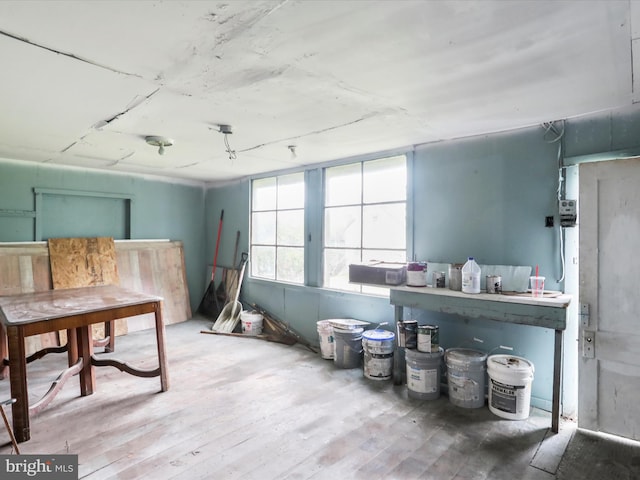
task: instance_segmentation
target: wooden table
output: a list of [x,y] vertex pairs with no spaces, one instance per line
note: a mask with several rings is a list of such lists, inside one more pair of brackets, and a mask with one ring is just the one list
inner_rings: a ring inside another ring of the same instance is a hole
[[552,431],[557,433],[559,429],[563,333],[566,328],[567,309],[572,297],[563,293],[553,297],[534,298],[526,294],[517,295],[480,293],[476,294],[468,294],[444,288],[418,287],[401,286],[390,289],[390,303],[395,306],[395,323],[403,319],[403,307],[407,307],[453,314],[469,318],[483,318],[503,322],[555,329],[553,389],[552,397]]
[[[110,285],[57,290],[0,297],[0,358],[5,359],[8,352],[9,362],[11,396],[17,400],[12,408],[13,430],[18,443],[30,439],[30,414],[35,414],[47,406],[69,377],[79,374],[80,392],[82,396],[91,395],[95,389],[95,366],[112,366],[135,376],[144,377],[160,376],[161,391],[168,390],[169,384],[165,350],[165,329],[162,316],[162,298]],[[149,370],[141,370],[114,359],[98,359],[94,356],[91,328],[92,324],[134,316],[154,312],[159,367]],[[67,353],[69,367],[58,376],[42,399],[30,406],[28,399],[26,368],[27,361],[39,358],[48,352],[34,354],[27,359],[25,349],[25,338],[30,336],[67,329],[68,335]]]

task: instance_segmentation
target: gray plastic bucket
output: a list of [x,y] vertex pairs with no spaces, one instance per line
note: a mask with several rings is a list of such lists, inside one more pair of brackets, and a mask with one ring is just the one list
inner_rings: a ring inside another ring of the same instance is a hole
[[333,328],[333,335],[335,344],[334,359],[334,363],[336,367],[345,369],[358,368],[362,365],[363,348],[362,343],[362,338],[363,328],[356,328],[347,330],[343,329]]
[[445,356],[445,361],[447,369],[448,389],[449,400],[454,405],[465,408],[480,408],[484,406],[485,402],[487,359],[487,354],[477,350],[461,348],[451,348],[446,351]]
[[438,352],[430,353],[415,350],[405,349],[407,378],[408,397],[421,400],[433,400],[438,399],[440,395],[441,365],[444,350],[440,347]]

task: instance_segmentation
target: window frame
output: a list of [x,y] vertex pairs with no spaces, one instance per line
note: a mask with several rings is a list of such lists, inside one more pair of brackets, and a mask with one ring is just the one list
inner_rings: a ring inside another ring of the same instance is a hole
[[[324,231],[324,170],[331,167],[378,160],[385,158],[404,155],[406,164],[407,185],[406,200],[406,252],[407,258],[414,258],[413,217],[414,207],[413,190],[415,186],[413,182],[413,173],[415,153],[413,149],[402,149],[351,157],[312,165],[305,168],[287,169],[249,177],[249,187],[248,191],[249,201],[249,248],[251,252],[253,197],[253,181],[296,173],[303,173],[305,189],[304,216],[305,220],[304,233],[304,284],[284,282],[280,280],[252,276],[250,268],[247,275],[249,281],[267,285],[271,283],[282,283],[301,292],[307,288],[326,289],[342,295],[371,295],[371,292],[362,292],[333,289],[323,285],[324,273],[324,257],[323,253]],[[382,289],[374,296],[384,295],[383,291],[388,292],[387,287]],[[248,261],[251,265],[251,256]]]
[[[298,171],[296,172],[289,172],[261,177],[252,178],[250,182],[249,195],[250,193],[249,220],[249,238],[250,264],[249,277],[256,280],[271,282],[280,282],[293,285],[306,286],[306,271],[305,264],[306,262],[305,243],[304,239],[306,235],[306,199],[307,197],[306,176],[304,172]],[[302,240],[301,245],[297,245],[286,243],[279,243],[278,234],[278,214],[282,212],[295,212],[302,211]],[[303,257],[302,262],[302,278],[300,282],[289,279],[278,278],[278,252],[280,248],[295,249],[301,249]],[[302,187],[304,191],[304,198],[301,206],[279,208],[279,194],[278,192],[280,180],[286,177],[290,177],[296,175],[302,175]],[[254,183],[258,181],[271,179],[275,180],[275,204],[273,208],[269,208],[254,210]],[[254,214],[267,214],[272,212],[275,218],[274,233],[274,243],[254,242]],[[251,261],[254,257],[254,247],[273,247],[274,251],[274,277],[257,276],[254,271],[256,264]]]
[[[343,292],[361,294],[388,295],[388,287],[378,287],[367,285],[348,284],[354,288],[341,288],[337,286],[330,286],[326,284],[325,266],[325,251],[330,250],[359,250],[360,261],[362,261],[364,251],[381,250],[404,252],[404,258],[397,262],[403,262],[412,255],[413,247],[411,221],[413,211],[410,182],[413,156],[406,152],[377,156],[372,158],[326,166],[322,170],[322,211],[321,215],[323,232],[320,244],[321,270],[320,274],[322,288]],[[365,248],[364,234],[365,224],[364,220],[366,207],[384,205],[395,205],[404,203],[405,223],[405,243],[404,248]],[[406,175],[404,200],[365,201],[365,194],[364,187],[366,174],[365,169],[365,163],[395,158],[404,156],[405,177]],[[347,208],[354,207],[359,208],[360,222],[360,240],[359,247],[351,247],[329,246],[325,245],[326,213],[327,209]],[[350,203],[326,205],[327,187],[326,172],[331,169],[351,165],[359,165],[360,195],[359,203]]]

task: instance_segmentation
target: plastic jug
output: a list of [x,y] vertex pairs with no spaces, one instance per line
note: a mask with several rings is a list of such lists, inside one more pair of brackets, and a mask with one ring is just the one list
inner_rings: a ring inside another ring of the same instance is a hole
[[468,257],[467,261],[464,265],[462,269],[462,292],[465,293],[472,293],[470,294],[480,293],[480,280],[481,270],[479,266],[475,261],[473,257]]

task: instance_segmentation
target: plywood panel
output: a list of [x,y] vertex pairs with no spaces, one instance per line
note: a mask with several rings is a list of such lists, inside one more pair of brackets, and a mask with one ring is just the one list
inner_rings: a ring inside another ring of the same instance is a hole
[[12,295],[22,293],[22,290],[20,278],[19,257],[11,255],[0,255],[0,295]]
[[119,281],[114,240],[110,237],[98,237],[94,238],[63,238],[49,239],[48,244],[53,284],[54,289],[71,288],[104,285],[118,285]]
[[[118,266],[122,286],[143,292],[163,296],[163,317],[166,324],[181,322],[191,317],[191,313],[186,278],[182,242],[123,242],[117,241],[116,246]],[[153,315],[146,315],[128,319],[129,330],[134,331],[153,327],[154,323]]]
[[53,288],[52,283],[50,265],[49,260],[47,255],[39,255],[35,256],[31,256],[31,262],[33,270],[33,284],[35,292],[49,290]]
[[[182,241],[116,241],[116,255],[120,277],[120,285],[135,290],[163,297],[163,318],[166,324],[171,324],[181,322],[191,318],[191,313]],[[128,319],[129,332],[153,327],[154,322],[152,314]]]
[[[90,238],[54,238],[48,240],[49,257],[51,268],[51,274],[54,289],[59,289],[83,287],[106,285],[119,285],[119,280],[114,241],[112,237],[94,237]],[[115,336],[127,334],[127,322],[123,319],[115,321]],[[104,324],[92,325],[93,339],[101,339],[105,337]],[[60,332],[61,339],[65,340],[66,332]]]
[[[163,297],[163,317],[166,324],[179,323],[191,318],[191,313],[184,261],[183,244],[179,241],[115,241],[115,257],[120,286]],[[53,288],[47,242],[25,242],[23,243],[0,243],[0,295],[27,293],[22,290],[27,287],[33,291],[45,291]],[[27,339],[27,349],[29,354],[45,346],[58,345],[58,340],[54,333],[45,337],[31,337]],[[153,315],[144,315],[126,319],[128,331],[136,331],[153,327]],[[24,259],[19,257],[29,257],[31,261]],[[27,272],[30,264],[32,272]]]
[[[52,288],[48,252],[46,244],[33,242],[28,244],[0,244],[0,295],[9,295],[50,290]],[[43,348],[58,345],[59,341],[55,332],[28,338],[26,344],[27,356]]]

